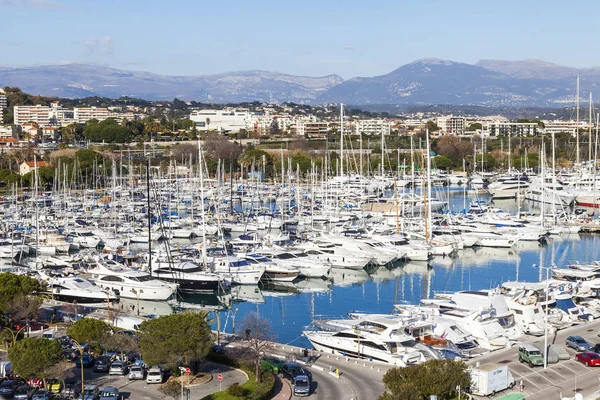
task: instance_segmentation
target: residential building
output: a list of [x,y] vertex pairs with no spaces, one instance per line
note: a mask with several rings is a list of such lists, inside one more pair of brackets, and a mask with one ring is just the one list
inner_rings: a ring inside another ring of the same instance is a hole
[[29,122],[33,122],[41,126],[50,125],[50,119],[51,107],[45,106],[38,105],[34,106],[14,106],[14,121],[15,125],[23,125]]
[[37,139],[41,132],[40,126],[37,123],[29,122],[21,125],[21,134],[22,138],[24,138],[28,140],[32,140]]
[[94,119],[101,121],[108,119],[112,115],[107,108],[91,107],[75,107],[74,110],[74,118],[75,122],[80,124],[84,124],[88,121]]
[[463,135],[465,130],[465,121],[466,121],[464,117],[451,116],[444,116],[436,118],[436,125],[440,128],[440,132],[446,135]]
[[203,110],[193,111],[188,118],[196,124],[197,131],[218,131],[223,134],[228,133],[236,133],[243,129],[248,129],[248,121],[252,114],[246,110],[209,110],[205,109]]
[[589,127],[585,121],[580,121],[578,126],[576,121],[544,121],[544,132],[546,135],[550,135],[553,133],[569,132],[573,135],[575,135],[577,128],[582,129],[586,129]]
[[382,134],[386,135],[390,134],[391,127],[390,123],[386,120],[382,119],[370,119],[366,120],[360,120],[356,121],[356,125],[355,129],[357,134],[359,133],[365,135],[381,136]]
[[321,137],[326,137],[329,133],[331,128],[329,123],[325,121],[314,121],[316,122],[308,121],[299,121],[296,125],[296,133],[299,135],[303,135],[309,138]]
[[19,169],[20,175],[24,175],[37,169],[37,168],[49,166],[45,161],[39,161],[35,162],[31,161],[32,162],[24,162],[20,164]]
[[489,136],[509,136],[507,135],[516,136],[536,136],[538,129],[538,123],[527,123],[505,122],[490,122],[488,125]]
[[7,98],[5,94],[4,89],[0,88],[0,124],[3,123],[3,116],[4,112],[7,107]]
[[0,124],[0,138],[5,138],[14,137],[14,134],[13,127],[9,126],[1,126]]

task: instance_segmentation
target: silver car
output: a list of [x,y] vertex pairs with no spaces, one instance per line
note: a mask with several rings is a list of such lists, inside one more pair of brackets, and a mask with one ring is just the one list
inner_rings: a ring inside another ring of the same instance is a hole
[[124,375],[126,374],[128,369],[126,364],[122,362],[118,361],[114,361],[111,365],[109,369],[109,375]]
[[143,380],[145,377],[145,371],[143,367],[137,364],[135,364],[130,367],[129,374],[128,376],[129,380]]

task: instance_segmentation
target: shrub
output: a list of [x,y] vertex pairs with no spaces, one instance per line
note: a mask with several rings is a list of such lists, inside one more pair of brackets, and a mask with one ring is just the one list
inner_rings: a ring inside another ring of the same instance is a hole
[[233,383],[227,390],[227,393],[231,395],[236,397],[240,397],[244,398],[249,394],[249,390],[241,386],[237,383]]

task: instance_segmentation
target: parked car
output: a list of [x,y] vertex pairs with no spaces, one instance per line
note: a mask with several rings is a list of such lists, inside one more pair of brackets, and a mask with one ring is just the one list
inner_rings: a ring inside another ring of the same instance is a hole
[[593,346],[585,340],[585,339],[580,336],[571,336],[567,337],[566,341],[566,345],[576,350],[576,351],[583,352],[590,350]]
[[67,398],[76,398],[80,395],[81,389],[81,382],[79,381],[75,378],[67,380],[65,380],[63,389],[62,390],[60,394]]
[[93,370],[95,372],[109,372],[110,364],[111,366],[111,361],[110,357],[104,355],[99,357],[94,361]]
[[38,391],[38,387],[32,387],[27,385],[23,385],[18,387],[17,388],[14,392],[14,394],[13,398],[16,400],[28,400]]
[[124,375],[127,373],[128,369],[126,364],[120,361],[114,361],[110,366],[109,371],[109,375]]
[[146,378],[146,382],[149,384],[154,383],[158,383],[158,384],[162,383],[164,378],[164,374],[161,368],[159,367],[153,367],[148,370]]
[[77,368],[80,368],[83,363],[83,368],[88,368],[93,366],[94,359],[93,358],[89,353],[84,353],[81,357],[76,357],[75,362]]
[[21,379],[6,379],[0,383],[0,397],[13,397],[17,388],[24,385],[26,382]]
[[291,362],[285,362],[280,370],[285,377],[289,378],[292,385],[293,391],[294,396],[309,396],[311,388],[311,377],[308,371],[304,370],[299,364]]
[[144,368],[140,365],[139,364],[135,364],[130,367],[129,374],[128,376],[129,380],[143,380],[145,377],[145,372]]
[[544,358],[542,354],[539,349],[534,346],[530,344],[520,344],[518,350],[518,356],[519,362],[529,364],[530,367],[544,365]]
[[50,392],[54,394],[60,393],[61,392],[63,388],[63,382],[57,379],[48,379],[46,382],[46,389]]
[[43,390],[38,390],[31,398],[31,400],[49,400],[53,399],[54,395],[52,393],[42,389]]
[[587,366],[600,366],[600,355],[596,353],[592,352],[584,352],[580,353],[578,353],[575,357],[577,361],[579,361]]
[[37,331],[48,328],[48,325],[39,322],[33,321],[27,321],[23,320],[18,322],[15,326],[15,330],[22,330],[20,329],[26,330]]
[[120,400],[119,394],[119,390],[115,387],[107,387],[101,392],[100,397],[103,400]]
[[83,393],[79,396],[79,400],[98,400],[100,396],[100,391],[98,386],[94,385],[86,385],[85,384]]
[[282,360],[276,357],[272,356],[266,356],[261,358],[260,363],[263,369],[267,371],[272,371],[276,373],[278,373],[281,369],[284,363]]

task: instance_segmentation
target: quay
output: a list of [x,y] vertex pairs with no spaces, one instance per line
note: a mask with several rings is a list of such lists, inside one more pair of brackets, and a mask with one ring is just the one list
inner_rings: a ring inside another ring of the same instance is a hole
[[[565,339],[572,335],[579,335],[592,344],[599,343],[600,319],[559,330],[555,335],[547,336],[548,345],[555,344],[565,348],[572,357],[568,360],[562,360],[557,363],[548,364],[546,369],[542,366],[531,367],[518,361],[517,348],[519,343],[544,344],[544,337],[524,336],[522,341],[515,343],[509,348],[484,354],[473,358],[465,362],[470,366],[492,364],[508,365],[517,384],[513,389],[509,389],[487,398],[496,399],[508,399],[520,393],[519,386],[521,380],[524,385],[524,398],[532,400],[557,400],[574,397],[576,393],[582,394],[584,399],[594,400],[600,397],[600,368],[588,367],[574,359],[577,352],[565,346]],[[311,397],[319,399],[375,399],[386,390],[381,379],[392,366],[380,362],[335,355],[308,349],[309,355],[313,355],[315,360],[311,361],[304,356],[304,348],[280,343],[271,343],[265,353],[289,361],[293,361],[303,365],[313,374],[313,379],[316,383],[316,388]],[[236,336],[220,333],[225,347],[233,349],[242,345],[242,339]],[[471,396],[475,399],[484,397]]]

